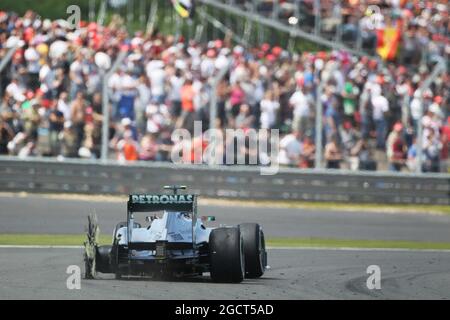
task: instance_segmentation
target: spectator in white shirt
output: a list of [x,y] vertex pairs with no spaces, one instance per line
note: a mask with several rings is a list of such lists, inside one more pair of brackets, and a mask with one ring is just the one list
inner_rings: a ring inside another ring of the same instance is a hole
[[31,45],[30,47],[25,50],[24,57],[26,61],[27,65],[28,79],[28,86],[31,90],[35,91],[39,86],[40,85],[39,80],[40,64],[39,62],[40,56],[35,47],[35,46]]
[[13,78],[11,82],[6,88],[6,92],[17,101],[21,102],[25,101],[25,88],[24,88],[20,85],[18,80],[17,78]]
[[260,106],[261,107],[260,124],[262,129],[270,129],[274,126],[276,119],[276,113],[280,106],[279,102],[278,101],[274,96],[274,94],[272,90],[268,90],[266,93],[265,98],[261,101]]
[[61,92],[61,93],[57,102],[57,107],[58,111],[62,112],[66,121],[70,121],[71,119],[71,110],[70,106],[68,102],[68,96],[67,92]]
[[280,165],[293,166],[298,166],[300,160],[300,156],[302,153],[302,145],[300,141],[300,137],[301,135],[299,131],[295,131],[282,138],[279,145],[280,147],[279,156],[278,160]]
[[146,71],[147,75],[150,80],[152,98],[159,103],[163,103],[165,99],[165,90],[166,72],[164,69],[164,63],[160,60],[153,60],[148,63],[146,67]]
[[308,119],[310,115],[310,110],[308,100],[304,93],[302,88],[298,87],[295,93],[291,97],[289,101],[290,106],[293,108],[293,129],[304,133],[307,127]]
[[182,76],[181,70],[177,69],[176,69],[173,75],[170,76],[169,80],[170,88],[168,94],[168,100],[170,101],[171,105],[171,112],[174,116],[178,117],[181,113],[181,87],[182,89],[184,83],[184,79]]
[[376,134],[377,148],[384,149],[385,147],[386,133],[387,135],[386,128],[387,124],[386,123],[385,115],[389,110],[389,103],[387,99],[381,94],[376,96],[372,96],[371,102],[372,106],[372,115],[375,125],[376,130]]
[[121,75],[120,80],[120,93],[121,97],[118,104],[118,109],[119,117],[122,119],[126,118],[130,118],[131,120],[135,120],[135,111],[134,109],[135,99],[137,95],[137,89],[139,82],[132,76],[131,72],[132,71],[128,69],[126,73]]
[[417,125],[422,113],[422,105],[420,97],[421,93],[419,89],[414,92],[413,98],[409,106],[410,108],[410,112],[414,130],[416,133],[417,129]]

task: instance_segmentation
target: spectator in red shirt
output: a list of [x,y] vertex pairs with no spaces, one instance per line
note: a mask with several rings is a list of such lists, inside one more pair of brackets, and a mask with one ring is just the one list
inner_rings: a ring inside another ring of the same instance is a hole
[[240,82],[236,82],[234,86],[232,87],[231,91],[230,102],[232,109],[232,113],[233,117],[235,117],[239,114],[241,104],[244,103],[245,99],[245,93],[240,84]]
[[193,130],[194,114],[195,109],[194,108],[195,89],[194,88],[192,79],[188,78],[185,82],[181,89],[181,100],[182,112],[180,118],[178,119],[177,126],[178,128],[182,127],[186,129],[191,131]]
[[387,155],[389,163],[389,169],[392,171],[400,171],[404,165],[406,161],[406,145],[403,139],[402,135],[403,127],[401,123],[396,123],[393,128],[393,129],[389,135],[387,140],[386,147]]

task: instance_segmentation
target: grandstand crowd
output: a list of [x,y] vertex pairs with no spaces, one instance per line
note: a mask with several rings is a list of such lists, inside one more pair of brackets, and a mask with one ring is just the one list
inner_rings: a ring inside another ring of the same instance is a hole
[[[314,167],[316,102],[319,98],[323,108],[323,150],[325,166],[333,169],[412,171],[416,169],[418,123],[422,123],[423,172],[447,172],[450,141],[449,87],[450,79],[448,72],[439,75],[428,89],[421,93],[418,89],[433,69],[433,58],[387,63],[366,57],[356,57],[344,52],[309,52],[289,53],[283,48],[264,43],[257,47],[246,48],[231,43],[228,38],[199,43],[158,33],[148,34],[141,32],[129,34],[118,17],[114,17],[108,27],[86,22],[73,31],[65,20],[41,20],[34,12],[28,12],[22,17],[10,12],[0,12],[0,61],[12,46],[20,44],[7,67],[0,73],[0,155],[45,156],[64,158],[100,158],[103,111],[102,83],[104,75],[122,51],[128,52],[127,57],[107,83],[111,118],[108,145],[114,158],[124,161],[170,161],[171,150],[177,142],[170,139],[175,128],[193,129],[194,121],[202,121],[204,131],[208,128],[211,92],[217,90],[217,127],[221,129],[280,129],[279,164],[292,167],[307,168]],[[435,54],[448,58],[450,47],[448,32],[448,13],[440,10],[442,2],[410,1],[418,27],[412,27],[415,37],[426,42],[428,48],[436,48]],[[444,19],[434,24],[426,24],[425,29],[435,26],[437,31],[424,31],[419,17],[430,19],[438,14]],[[218,72],[230,66],[229,71],[214,89],[211,84]],[[318,83],[323,83],[323,93],[317,97]],[[400,52],[409,50],[408,44],[402,42]],[[193,147],[205,148],[205,144],[192,142]],[[438,40],[434,35],[443,35]]]

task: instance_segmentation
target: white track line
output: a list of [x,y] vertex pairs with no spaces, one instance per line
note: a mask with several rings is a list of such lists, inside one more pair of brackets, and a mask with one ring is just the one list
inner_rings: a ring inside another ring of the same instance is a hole
[[82,246],[66,246],[60,245],[62,246],[56,245],[0,245],[0,249],[5,248],[15,248],[34,249],[80,249],[84,247]]
[[335,251],[376,251],[399,252],[446,252],[450,253],[450,249],[421,249],[399,248],[366,248],[344,247],[267,247],[267,249],[272,250],[312,250]]
[[[419,249],[397,248],[364,248],[342,247],[270,247],[270,246],[266,248],[269,250],[310,250],[333,251],[362,251],[395,252],[433,252],[440,253],[438,252],[450,253],[450,249]],[[7,249],[12,248],[21,249],[82,249],[84,246],[78,246],[38,245],[0,245],[0,249],[6,248]]]

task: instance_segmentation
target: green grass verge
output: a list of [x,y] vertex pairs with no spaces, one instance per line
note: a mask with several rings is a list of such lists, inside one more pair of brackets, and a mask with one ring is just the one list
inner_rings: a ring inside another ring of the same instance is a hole
[[[438,205],[427,205],[405,204],[357,204],[335,203],[332,202],[328,203],[320,202],[322,203],[308,202],[298,202],[297,205],[311,208],[324,209],[337,209],[335,210],[344,209],[364,210],[381,211],[404,212],[412,212],[437,213],[450,215],[450,206]],[[290,205],[295,206],[295,202]]]
[[[328,202],[297,201],[295,200],[276,200],[272,201],[262,200],[255,201],[228,199],[223,199],[223,201],[227,201],[231,204],[246,206],[282,207],[289,208],[309,209],[313,210],[356,211],[400,213],[418,213],[439,214],[450,215],[450,206],[442,205],[407,204],[386,204],[364,203],[350,203]],[[220,202],[222,199],[218,199]],[[213,201],[217,199],[212,199]]]
[[[314,247],[321,248],[325,247],[340,248],[382,248],[405,249],[450,249],[450,243],[440,242],[427,242],[405,241],[369,240],[332,239],[318,238],[271,238],[267,240],[267,246],[274,247]],[[83,244],[85,237],[84,235],[64,235],[60,234],[56,235],[44,234],[0,234],[0,245],[43,245],[66,246],[74,246]],[[111,244],[111,236],[105,234],[100,236],[100,244]]]
[[[85,240],[86,236],[82,234],[67,234],[69,235],[58,234],[0,234],[0,245],[43,245],[66,246],[73,246],[82,245]],[[99,240],[100,244],[111,244],[111,235],[101,234]]]
[[311,238],[272,238],[267,240],[266,246],[281,247],[316,247],[321,248],[325,247],[340,248],[375,248],[398,249],[415,249],[419,250],[424,249],[450,249],[450,243],[442,242],[429,242],[407,241],[376,240],[364,240],[342,239]]

